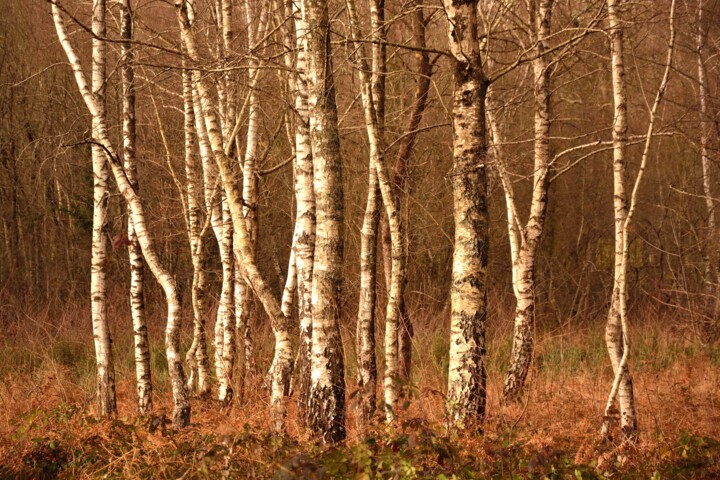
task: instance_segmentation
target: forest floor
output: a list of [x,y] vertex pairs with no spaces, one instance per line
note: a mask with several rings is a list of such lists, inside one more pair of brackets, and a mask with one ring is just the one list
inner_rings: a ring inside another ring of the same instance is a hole
[[[636,326],[633,330],[633,371],[641,432],[638,445],[597,441],[602,414],[612,377],[604,346],[602,323],[582,328],[568,324],[540,330],[530,386],[520,401],[505,406],[500,400],[502,368],[509,354],[509,334],[501,329],[489,338],[488,415],[484,435],[447,436],[443,424],[443,393],[447,364],[447,327],[438,319],[420,319],[416,328],[413,378],[405,393],[399,422],[393,427],[379,425],[361,435],[355,428],[352,414],[354,379],[352,351],[346,351],[348,370],[348,441],[334,448],[314,445],[300,426],[291,400],[287,438],[268,433],[267,394],[259,381],[227,408],[211,400],[193,400],[192,426],[175,432],[167,421],[172,405],[167,383],[160,324],[153,330],[154,378],[156,384],[155,415],[147,419],[135,416],[132,353],[129,335],[116,335],[115,342],[119,415],[115,420],[100,420],[93,416],[94,359],[91,333],[83,323],[90,313],[78,310],[58,316],[43,314],[18,316],[0,342],[0,478],[530,478],[571,478],[720,479],[720,345],[703,343],[669,323],[662,327]],[[266,365],[272,346],[268,332],[261,332],[262,341],[258,340],[259,366]]]

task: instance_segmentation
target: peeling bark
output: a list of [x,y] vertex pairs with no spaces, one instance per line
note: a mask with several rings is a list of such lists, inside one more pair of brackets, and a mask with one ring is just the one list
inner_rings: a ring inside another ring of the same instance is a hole
[[487,289],[488,227],[485,124],[485,98],[487,87],[478,47],[477,20],[477,0],[460,3],[450,0],[443,0],[447,17],[450,48],[454,61],[453,122],[453,168],[450,174],[452,183],[455,228],[451,288],[451,323],[447,403],[449,429],[481,428],[485,416],[486,400],[485,330]]
[[342,283],[343,233],[343,210],[342,161],[340,155],[337,112],[334,86],[327,1],[323,0],[302,0],[303,19],[307,30],[306,39],[308,96],[310,135],[312,144],[314,184],[316,212],[316,239],[313,266],[312,299],[313,322],[312,327],[311,382],[308,413],[310,428],[326,443],[334,443],[345,439],[345,386],[343,348],[339,329],[340,313],[340,296]]

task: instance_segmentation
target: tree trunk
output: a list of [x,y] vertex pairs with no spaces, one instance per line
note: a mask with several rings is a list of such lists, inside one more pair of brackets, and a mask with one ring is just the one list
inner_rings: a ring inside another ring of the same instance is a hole
[[166,353],[168,364],[168,371],[172,386],[174,407],[173,416],[173,424],[177,427],[184,427],[190,423],[190,406],[180,354],[180,304],[175,280],[161,262],[146,226],[143,205],[138,195],[128,180],[109,137],[107,126],[102,114],[102,110],[89,88],[78,57],[69,41],[60,10],[53,1],[52,11],[58,37],[71,65],[79,90],[88,109],[95,120],[94,144],[100,145],[109,164],[119,190],[131,208],[133,224],[147,265],[164,291],[168,307],[168,316],[166,330]]
[[460,3],[450,0],[443,0],[448,19],[450,48],[454,59],[453,121],[453,168],[451,172],[455,226],[451,294],[451,324],[447,402],[449,428],[469,428],[474,425],[480,428],[485,416],[486,396],[485,334],[487,285],[486,274],[488,255],[488,227],[485,126],[485,98],[487,86],[478,49],[477,20],[477,0]]
[[307,33],[307,42],[306,46],[310,135],[312,143],[316,213],[316,241],[313,267],[312,300],[313,321],[312,330],[311,383],[308,412],[310,428],[326,443],[338,442],[345,438],[345,386],[343,349],[339,326],[341,308],[340,299],[342,280],[343,238],[343,208],[342,163],[340,154],[337,113],[332,66],[328,6],[326,0],[302,0],[303,16]]
[[305,48],[307,32],[298,1],[288,0],[290,4],[286,10],[294,17],[295,43],[296,49],[295,74],[290,76],[295,108],[294,135],[295,154],[294,171],[295,181],[294,188],[296,207],[296,214],[293,251],[297,275],[299,338],[297,361],[295,367],[295,386],[299,416],[306,423],[310,388],[311,371],[312,319],[312,287],[315,240],[315,223],[316,219],[315,198],[313,182],[313,165],[311,140],[309,130],[309,122]]
[[[131,217],[132,213],[128,207],[128,246],[131,275],[130,300],[134,337],[135,368],[137,381],[138,411],[141,415],[148,415],[153,409],[149,342],[145,314],[143,283],[144,263],[140,246]],[[130,0],[123,0],[121,16],[121,36],[124,40],[121,51],[123,58],[122,70],[123,98],[123,155],[124,167],[128,180],[134,189],[138,191],[136,156],[136,136],[135,89],[133,65],[134,53],[132,48],[133,22]]]
[[[254,260],[247,227],[243,214],[242,195],[235,181],[232,165],[227,151],[223,146],[223,140],[215,112],[214,103],[201,72],[195,69],[192,73],[193,81],[201,101],[202,111],[214,157],[218,165],[230,208],[235,235],[235,255],[241,262],[243,274],[264,306],[266,312],[270,318],[275,336],[275,352],[272,369],[273,375],[271,391],[271,415],[274,430],[279,432],[284,430],[286,412],[284,398],[288,390],[290,376],[292,368],[292,358],[289,321],[283,314],[278,301],[274,297],[270,288],[261,275]],[[181,2],[178,6],[178,19],[180,24],[182,39],[191,60],[197,62],[199,57],[194,34],[189,23],[187,2]]]
[[[193,340],[190,348],[186,354],[186,363],[190,366],[187,383],[189,391],[203,397],[210,394],[209,371],[209,359],[207,353],[206,318],[208,310],[208,280],[206,271],[208,264],[205,227],[201,223],[201,207],[204,203],[204,182],[202,168],[196,153],[197,144],[197,135],[193,105],[193,91],[189,71],[183,70],[184,131],[185,139],[185,162],[187,185],[188,224],[190,248],[193,268],[193,277],[191,290],[193,310]],[[211,215],[208,208],[208,222]]]
[[550,24],[553,0],[531,0],[530,15],[534,37],[536,57],[533,61],[535,110],[534,117],[534,153],[533,186],[529,217],[524,229],[515,267],[514,286],[516,302],[513,343],[509,368],[506,373],[504,383],[504,396],[506,400],[514,398],[521,392],[526,380],[533,355],[533,334],[535,311],[535,263],[543,231],[547,208],[548,183],[548,174],[550,162],[550,133],[551,67],[545,52],[546,48],[545,40],[550,34]]
[[[621,319],[621,296],[627,296],[625,277],[622,258],[625,231],[624,226],[628,210],[625,173],[626,168],[627,122],[627,104],[623,56],[624,46],[622,24],[619,14],[620,0],[608,0],[608,12],[611,56],[614,111],[614,118],[612,134],[613,142],[613,171],[615,239],[613,288],[605,335],[606,344],[615,375],[617,376],[623,354],[623,335]],[[635,410],[633,382],[629,369],[626,365],[621,373],[618,393],[621,418],[621,427],[627,436],[633,436],[638,428]]]
[[[412,23],[414,44],[419,50],[415,54],[417,64],[416,71],[416,80],[417,84],[413,104],[407,122],[404,134],[399,144],[396,156],[393,177],[393,189],[395,194],[396,208],[402,213],[401,200],[406,193],[409,165],[413,150],[418,134],[417,130],[425,112],[429,92],[432,67],[426,47],[426,25],[421,2],[416,0],[412,17]],[[412,354],[413,325],[407,309],[404,292],[405,284],[399,299],[400,320],[398,341],[399,345],[399,373],[402,380],[408,381],[410,377]],[[391,239],[387,218],[382,216],[382,240],[386,285],[389,285],[390,277]],[[408,247],[404,244],[405,265],[408,261]],[[409,232],[405,233],[408,242],[410,239]],[[402,222],[408,226],[407,217]]]
[[[100,145],[92,145],[93,194],[93,219],[91,273],[91,308],[97,370],[97,401],[98,415],[106,417],[114,416],[117,412],[115,385],[115,377],[111,335],[107,318],[107,294],[106,290],[107,260],[107,237],[106,224],[108,215],[109,181],[109,172],[104,152]],[[97,108],[97,114],[92,117],[92,135],[97,138],[101,123],[106,120],[106,45],[104,41],[94,38],[92,42],[92,95]],[[95,37],[106,37],[106,0],[93,0],[92,31]]]

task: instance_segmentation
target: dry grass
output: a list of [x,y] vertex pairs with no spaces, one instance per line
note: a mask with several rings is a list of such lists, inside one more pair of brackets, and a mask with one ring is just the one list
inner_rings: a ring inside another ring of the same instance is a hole
[[[162,315],[158,311],[152,326],[157,415],[149,419],[136,419],[131,340],[121,322],[125,313],[121,308],[110,312],[115,321],[119,412],[117,421],[97,421],[93,416],[94,367],[88,308],[69,304],[53,313],[51,307],[29,313],[17,308],[3,319],[8,333],[0,345],[0,476],[31,478],[94,478],[99,476],[150,478],[192,477],[377,478],[449,477],[466,478],[602,478],[699,478],[720,478],[720,424],[720,356],[717,345],[703,345],[688,339],[667,321],[662,328],[643,323],[633,329],[633,366],[641,428],[639,447],[596,443],[604,404],[611,382],[611,372],[604,348],[601,323],[582,328],[571,323],[539,331],[536,358],[529,389],[519,403],[504,405],[498,395],[501,390],[501,372],[510,348],[507,326],[491,325],[489,339],[488,417],[483,436],[446,437],[443,426],[443,397],[447,352],[447,328],[440,315],[416,315],[415,368],[399,424],[391,429],[380,426],[360,436],[349,408],[349,440],[338,449],[315,447],[299,424],[291,401],[287,439],[267,435],[267,395],[259,381],[229,408],[221,409],[213,400],[193,401],[193,426],[181,432],[171,432],[165,421],[172,407],[162,352]],[[262,328],[258,340],[261,366],[267,364],[271,346],[269,332]],[[353,348],[347,348],[349,378],[353,373]]]

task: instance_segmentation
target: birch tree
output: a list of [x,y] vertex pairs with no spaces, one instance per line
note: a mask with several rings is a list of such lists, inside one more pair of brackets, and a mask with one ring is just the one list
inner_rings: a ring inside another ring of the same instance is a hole
[[704,24],[704,0],[698,0],[697,12],[696,53],[698,87],[698,93],[700,124],[700,150],[702,174],[703,192],[707,213],[706,223],[708,240],[704,253],[706,290],[710,293],[714,293],[712,288],[713,284],[720,285],[719,273],[717,267],[711,259],[711,250],[714,246],[713,241],[716,237],[717,233],[714,201],[710,171],[710,133],[711,127],[709,119],[713,117],[708,110],[708,82],[704,56],[704,52],[707,41],[707,28]]
[[294,187],[296,214],[293,238],[291,263],[295,263],[297,282],[299,335],[299,341],[295,371],[295,390],[297,394],[297,403],[301,419],[306,420],[310,387],[311,373],[312,321],[312,298],[313,264],[315,241],[315,222],[316,216],[313,180],[313,165],[311,140],[309,130],[309,122],[305,48],[307,37],[307,33],[299,1],[287,0],[286,11],[291,20],[292,30],[294,30],[295,61],[293,70],[289,76],[289,89],[293,97],[294,114],[292,123],[294,128]]
[[[145,313],[143,286],[144,260],[132,219],[132,212],[128,206],[128,249],[131,274],[130,297],[131,313],[133,324],[135,364],[138,400],[138,412],[142,415],[150,414],[153,406],[149,344]],[[139,188],[137,175],[136,154],[136,137],[135,88],[133,64],[134,54],[132,45],[133,33],[133,21],[130,0],[123,0],[121,7],[121,36],[124,41],[121,50],[123,61],[121,70],[123,94],[123,166],[128,180],[136,192]]]
[[[396,155],[392,183],[396,208],[403,214],[402,200],[407,194],[407,186],[409,174],[409,165],[419,132],[419,127],[426,109],[429,93],[433,66],[426,46],[426,21],[421,1],[416,1],[410,4],[412,11],[412,34],[416,67],[414,72],[416,84],[412,106],[408,116],[404,134],[400,138]],[[400,317],[398,337],[399,365],[399,375],[405,381],[409,380],[411,369],[413,326],[406,304],[405,293],[405,285],[403,285],[399,297],[399,312]],[[389,225],[386,217],[382,217],[382,239],[384,266],[386,282],[389,286],[390,278],[391,239]],[[411,234],[406,230],[403,253],[405,258],[404,263],[408,264],[408,244]],[[402,218],[403,225],[410,225],[407,218]],[[373,31],[378,29],[374,26]]]
[[185,356],[189,369],[187,384],[189,391],[204,397],[210,394],[209,371],[210,367],[207,352],[206,318],[209,307],[208,302],[208,281],[206,269],[208,265],[207,244],[207,228],[211,222],[212,210],[208,209],[206,224],[202,225],[202,209],[205,197],[204,175],[202,165],[198,156],[198,142],[193,103],[193,89],[189,71],[186,68],[183,72],[183,102],[185,153],[185,167],[187,183],[188,228],[193,272],[191,291],[193,311],[193,341]]
[[100,146],[112,173],[118,188],[131,209],[134,228],[146,263],[163,290],[167,301],[168,313],[165,342],[169,376],[172,384],[173,400],[173,426],[184,427],[190,423],[190,405],[180,353],[180,303],[175,280],[160,260],[146,226],[144,209],[141,199],[128,180],[108,134],[108,127],[101,108],[88,84],[78,56],[69,40],[62,16],[62,12],[56,0],[51,0],[51,7],[57,35],[70,64],[79,90],[85,104],[94,120],[93,145]]
[[[520,219],[513,214],[518,211],[511,193],[506,191],[506,201],[513,204],[507,207],[512,264],[513,290],[516,298],[513,343],[509,367],[505,375],[503,392],[506,399],[511,399],[519,394],[525,382],[533,356],[533,334],[535,310],[535,264],[546,217],[549,180],[548,175],[550,163],[550,131],[551,65],[545,53],[547,48],[546,40],[550,33],[551,12],[553,4],[553,0],[533,0],[528,4],[529,9],[532,37],[535,49],[532,67],[534,78],[534,155],[533,184],[529,215],[526,225],[522,225]],[[506,177],[502,183],[507,191],[510,187],[510,183]]]
[[[192,80],[200,101],[200,106],[213,156],[218,166],[222,183],[228,202],[235,234],[234,253],[241,263],[243,274],[262,303],[266,312],[270,318],[275,338],[275,352],[273,357],[271,395],[271,414],[274,431],[284,431],[286,409],[284,400],[289,388],[289,381],[292,368],[292,357],[289,320],[283,313],[269,286],[259,271],[253,257],[247,226],[243,214],[243,203],[241,191],[236,183],[229,153],[232,143],[232,138],[224,139],[216,114],[217,108],[206,81],[198,69],[192,69]],[[177,6],[179,24],[183,43],[190,61],[197,64],[200,60],[195,34],[189,19],[189,6],[187,1],[182,1]],[[236,123],[233,132],[237,131],[240,125]]]
[[[384,156],[384,146],[376,100],[384,95],[381,88],[373,89],[372,77],[364,53],[364,46],[358,43],[360,31],[354,0],[346,0],[351,28],[351,38],[353,42],[360,81],[362,103],[370,150],[370,168],[375,170],[378,184],[389,223],[392,247],[391,252],[391,284],[387,306],[385,340],[384,404],[387,421],[393,421],[396,416],[396,411],[399,395],[398,331],[400,312],[400,299],[405,281],[405,259],[402,226]],[[360,363],[371,363],[367,358],[361,358]],[[385,63],[381,60],[374,60],[373,65]],[[373,57],[382,57],[383,53],[374,53]],[[360,350],[361,355],[368,355],[367,351]],[[383,17],[378,13],[374,13],[370,16]],[[376,4],[374,8],[382,8],[382,4]]]
[[451,322],[447,400],[448,420],[450,428],[469,428],[484,422],[486,399],[485,332],[487,288],[488,228],[485,122],[485,98],[487,87],[480,54],[477,16],[478,0],[462,2],[443,0],[448,22],[448,35],[453,64],[453,166],[450,175],[453,193],[454,242],[451,284]]
[[620,425],[624,438],[636,442],[638,426],[635,404],[633,381],[629,367],[630,348],[627,306],[628,296],[627,275],[629,252],[629,230],[637,205],[637,197],[646,167],[654,130],[657,110],[666,90],[673,59],[675,36],[674,24],[675,0],[672,0],[669,15],[670,33],[664,73],[650,111],[646,136],[638,173],[634,182],[629,203],[627,198],[626,161],[627,141],[627,100],[624,61],[623,19],[620,0],[608,0],[608,13],[614,107],[613,140],[613,169],[615,232],[614,278],[610,309],[605,334],[606,344],[614,372],[614,380],[605,408],[605,413],[601,434],[604,438],[608,437],[616,396],[619,404]]
[[327,1],[323,0],[302,0],[302,10],[306,31],[307,79],[310,133],[312,143],[314,184],[316,212],[316,240],[313,264],[312,301],[313,320],[312,331],[311,381],[308,411],[309,425],[325,443],[333,443],[345,439],[345,389],[343,347],[339,329],[343,247],[343,213],[342,160],[340,155],[337,112],[333,74]]
[[[102,416],[112,416],[117,413],[114,365],[111,336],[107,316],[107,226],[109,187],[108,183],[110,174],[102,146],[93,144],[92,150],[93,193],[93,218],[91,272],[91,310],[97,369],[97,404],[98,414]],[[99,39],[106,36],[106,0],[94,0],[92,11],[92,52],[91,95],[97,110],[92,119],[92,136],[97,137],[107,116],[106,97],[106,43]]]

